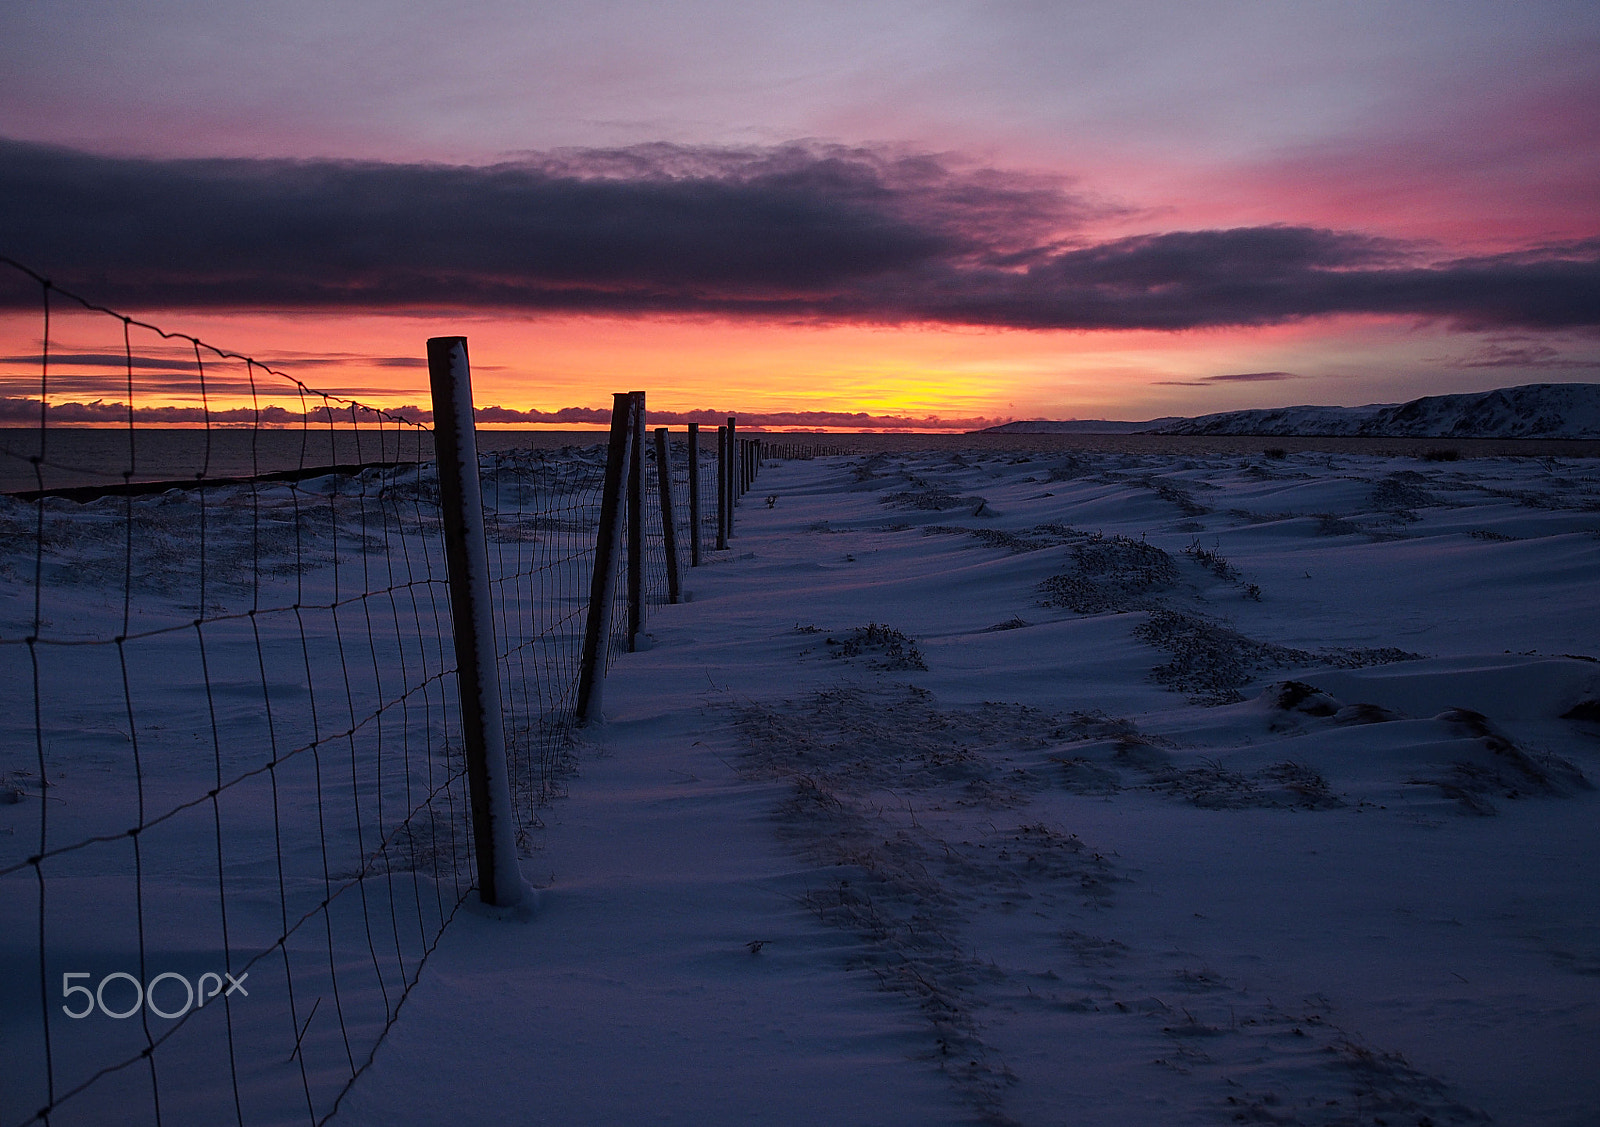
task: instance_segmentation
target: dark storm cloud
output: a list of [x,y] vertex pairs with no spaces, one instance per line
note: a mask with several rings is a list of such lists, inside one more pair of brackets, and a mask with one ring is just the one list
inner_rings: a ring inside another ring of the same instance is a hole
[[[119,307],[338,308],[466,307],[601,312],[679,312],[847,321],[938,322],[1024,328],[1167,329],[1266,324],[1327,314],[1370,313],[1418,316],[1473,329],[1592,329],[1600,324],[1600,240],[1492,257],[1433,261],[1418,246],[1349,232],[1285,226],[1159,233],[1087,245],[1074,234],[1096,210],[1056,181],[960,165],[935,155],[799,144],[766,149],[708,149],[666,145],[548,154],[490,167],[295,161],[126,159],[0,141],[0,251],[49,271],[58,284]],[[0,283],[0,303],[27,306],[38,292],[13,280]]]

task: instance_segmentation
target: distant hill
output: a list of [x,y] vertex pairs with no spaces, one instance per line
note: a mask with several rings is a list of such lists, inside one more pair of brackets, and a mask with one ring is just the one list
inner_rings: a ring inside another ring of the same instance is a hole
[[976,433],[1013,434],[1119,434],[1145,432],[1187,421],[1179,417],[1166,417],[1159,419],[1145,421],[1081,420],[1056,421],[1046,420],[1024,420],[990,427]]
[[1342,436],[1450,438],[1515,438],[1600,439],[1600,384],[1530,384],[1480,393],[1428,396],[1400,404],[1375,404],[1357,407],[1305,406],[1225,412],[1184,419],[1158,419],[1143,423],[1098,421],[1070,422],[1025,421],[991,428],[984,433],[1153,433],[1181,435]]

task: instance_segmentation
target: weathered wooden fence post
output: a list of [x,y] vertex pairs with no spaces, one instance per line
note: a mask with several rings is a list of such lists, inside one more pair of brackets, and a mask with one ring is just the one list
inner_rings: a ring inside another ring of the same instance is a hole
[[699,479],[699,424],[690,422],[688,426],[688,513],[690,532],[690,545],[691,567],[698,567],[701,562],[701,543]]
[[643,621],[643,566],[644,544],[643,465],[645,410],[645,394],[642,390],[631,393],[634,401],[633,428],[631,439],[631,461],[628,482],[628,550],[627,570],[628,594],[628,652],[635,652]]
[[600,518],[597,534],[575,713],[580,724],[600,716],[602,692],[610,642],[612,611],[615,595],[618,556],[622,549],[623,522],[625,515],[625,491],[630,469],[634,400],[631,394],[616,392],[610,430]]
[[523,885],[516,853],[515,825],[507,764],[483,510],[466,337],[437,337],[426,341],[434,415],[435,450],[443,515],[446,561],[457,668],[464,750],[471,807],[479,893],[484,904],[500,907],[516,906],[523,898]]
[[674,604],[679,602],[681,593],[671,485],[671,468],[668,445],[668,428],[660,427],[655,429],[655,442],[658,488],[663,534],[663,550],[665,556],[669,601]]
[[725,550],[728,546],[728,529],[731,518],[729,510],[729,455],[728,451],[729,439],[727,426],[718,426],[717,460],[718,476],[717,503],[717,550]]
[[734,516],[736,503],[740,494],[738,486],[739,456],[736,417],[729,415],[727,424],[728,442],[729,472],[726,485],[728,493],[728,510],[727,535],[729,539],[734,538]]

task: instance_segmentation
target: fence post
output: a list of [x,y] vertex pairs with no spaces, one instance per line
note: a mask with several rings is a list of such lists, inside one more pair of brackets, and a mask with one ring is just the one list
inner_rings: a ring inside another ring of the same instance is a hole
[[728,520],[727,535],[729,539],[734,538],[734,511],[740,493],[738,488],[739,454],[736,420],[735,416],[729,415],[727,425],[728,441],[729,472],[727,481],[728,501]]
[[479,894],[485,904],[501,907],[517,906],[524,894],[516,851],[514,818],[507,767],[486,542],[466,337],[437,337],[426,341],[434,415],[435,449],[440,490],[465,757],[472,814]]
[[576,719],[580,724],[600,715],[605,668],[608,656],[616,581],[616,560],[621,548],[625,487],[630,467],[633,396],[615,392],[599,525],[597,534],[575,713]]
[[643,436],[645,421],[645,392],[634,391],[633,396],[633,428],[630,441],[631,461],[628,479],[628,555],[627,566],[628,596],[628,652],[635,652],[643,621],[643,553],[644,549],[643,460]]
[[728,547],[727,536],[730,519],[729,508],[729,480],[728,427],[719,425],[718,430],[717,461],[718,472],[717,511],[717,550],[724,550]]
[[680,582],[671,487],[671,470],[668,447],[668,428],[662,427],[655,429],[655,443],[658,486],[663,533],[663,547],[666,563],[669,600],[673,605],[680,601]]
[[701,562],[701,542],[699,480],[699,424],[691,422],[688,426],[688,495],[691,567],[698,567]]

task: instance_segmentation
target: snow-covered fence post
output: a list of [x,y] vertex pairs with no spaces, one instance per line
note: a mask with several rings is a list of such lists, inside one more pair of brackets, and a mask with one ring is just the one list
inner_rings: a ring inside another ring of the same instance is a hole
[[437,337],[426,341],[434,415],[434,436],[440,492],[465,758],[472,815],[479,895],[488,906],[511,907],[522,901],[523,887],[516,853],[514,816],[508,776],[483,509],[466,337]]
[[699,424],[691,422],[688,426],[688,514],[690,533],[690,554],[691,568],[701,564],[701,543],[699,479]]
[[717,462],[718,477],[717,488],[717,536],[716,549],[723,550],[727,549],[728,528],[730,520],[729,507],[729,486],[728,427],[718,425]]
[[611,619],[616,587],[617,557],[621,547],[625,503],[624,490],[629,475],[634,406],[634,397],[627,393],[615,393],[601,506],[579,678],[575,715],[580,724],[600,715],[603,683],[609,648]]
[[635,390],[633,397],[633,428],[630,438],[630,468],[628,478],[628,548],[627,571],[628,621],[628,652],[634,652],[643,621],[643,565],[644,543],[643,464],[643,437],[645,418],[645,392]]
[[671,468],[668,445],[668,428],[662,427],[655,429],[655,445],[657,465],[658,491],[660,504],[669,601],[674,604],[680,601],[680,581],[673,504],[671,490]]

